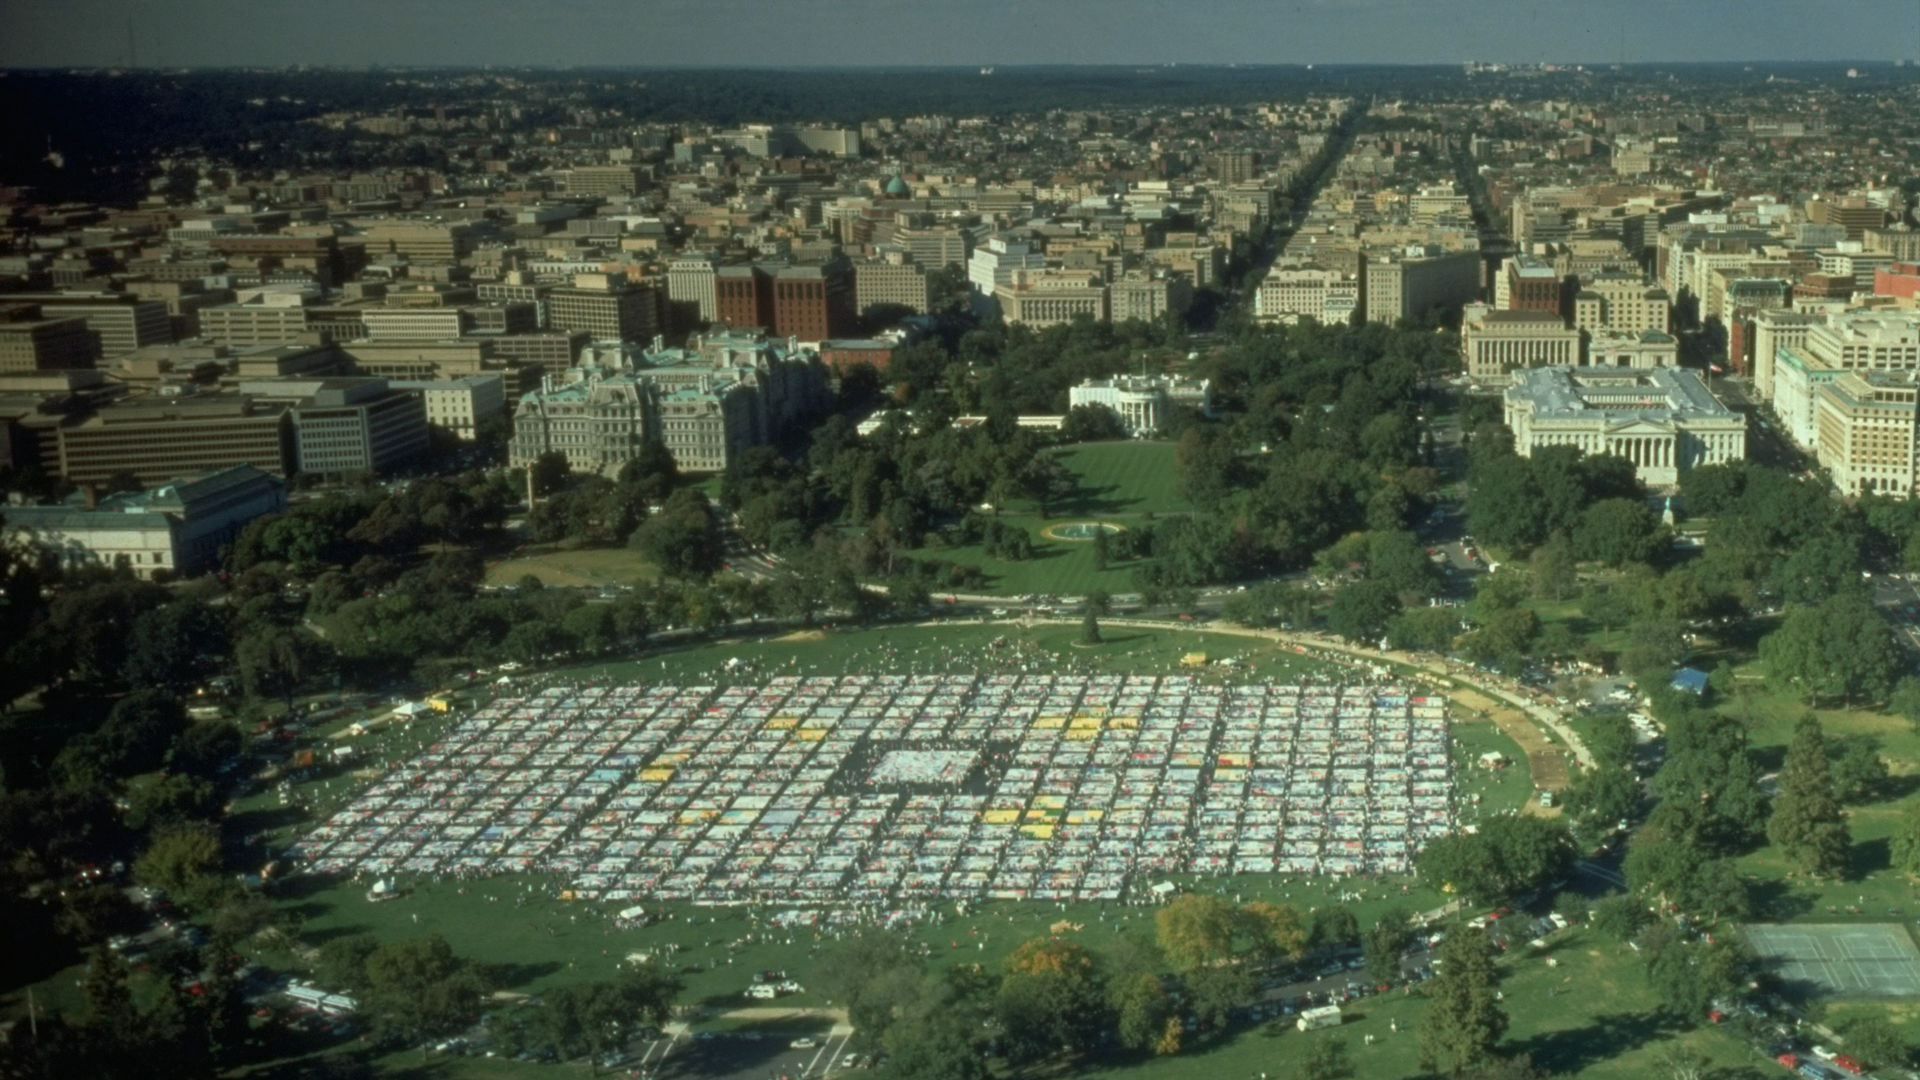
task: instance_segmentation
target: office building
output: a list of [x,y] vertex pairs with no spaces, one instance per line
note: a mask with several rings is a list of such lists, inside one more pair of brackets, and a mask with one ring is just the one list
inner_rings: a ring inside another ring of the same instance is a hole
[[457,339],[469,329],[471,321],[462,308],[375,308],[360,312],[368,341],[376,343],[397,342],[428,342]]
[[141,299],[127,293],[23,293],[6,295],[5,302],[38,305],[42,319],[81,318],[96,342],[96,355],[103,360],[125,355],[145,346],[170,343],[172,339],[172,321],[165,303]]
[[645,182],[644,171],[638,167],[630,165],[611,164],[606,165],[576,166],[566,171],[566,193],[596,196],[631,195],[643,189]]
[[641,342],[650,340],[661,331],[657,291],[649,285],[630,284],[621,273],[575,274],[572,287],[555,289],[548,295],[549,323],[555,329],[585,331],[594,340]]
[[1835,489],[1848,498],[1873,494],[1899,498],[1913,497],[1916,461],[1915,447],[1916,393],[1915,372],[1847,371],[1818,386],[1814,394],[1814,447],[1820,464],[1827,470]]
[[1461,306],[1473,301],[1480,293],[1480,256],[1475,250],[1429,254],[1417,248],[1412,251],[1365,258],[1363,299],[1367,321],[1395,323],[1403,319],[1423,319],[1435,310]]
[[773,324],[772,276],[758,266],[730,265],[717,268],[714,276],[716,317],[713,321],[735,328],[770,330]]
[[1311,268],[1271,269],[1258,286],[1255,297],[1255,314],[1259,320],[1270,323],[1291,324],[1302,318],[1312,318],[1325,325],[1344,325],[1350,321],[1359,304],[1359,282],[1356,276],[1329,269]]
[[291,410],[297,467],[304,474],[334,477],[366,473],[380,473],[408,463],[428,448],[426,413],[420,397],[391,387],[383,377],[326,377],[241,381],[239,391],[268,402],[285,403]]
[[1682,369],[1624,370],[1616,368],[1541,368],[1520,373],[1504,393],[1504,417],[1519,455],[1530,456],[1542,447],[1575,446],[1589,455],[1607,454],[1631,460],[1642,484],[1672,486],[1689,469],[1745,459],[1746,447],[1745,417],[1718,402],[1695,373]]
[[1654,330],[1664,333],[1670,331],[1671,299],[1665,290],[1648,284],[1640,275],[1627,273],[1599,273],[1581,279],[1579,288],[1572,299],[1573,323],[1576,329],[1592,333],[1604,330],[1631,332]]
[[124,472],[149,487],[173,478],[245,464],[282,477],[296,471],[291,412],[284,404],[253,400],[243,395],[179,395],[122,400],[83,416],[71,417],[54,430],[53,460],[60,475],[77,486],[100,485]]
[[1776,355],[1781,347],[1799,347],[1804,345],[1808,331],[1819,318],[1814,315],[1782,310],[1758,312],[1754,319],[1753,345],[1754,363],[1752,376],[1756,393],[1762,402],[1771,401],[1774,395],[1773,384]]
[[286,508],[285,485],[280,479],[250,466],[240,465],[166,482],[153,490],[113,495],[91,507],[55,506],[8,507],[4,527],[8,544],[35,547],[68,568],[87,566],[127,567],[138,577],[151,580],[156,574],[189,575],[217,568],[220,549],[254,518]]
[[1184,279],[1162,273],[1155,275],[1136,270],[1125,273],[1108,284],[1108,318],[1115,323],[1131,320],[1150,322],[1161,320],[1170,314],[1183,316],[1191,307],[1193,296],[1192,286]]
[[1483,304],[1470,304],[1464,309],[1460,338],[1465,371],[1477,384],[1504,385],[1515,372],[1544,367],[1572,367],[1582,362],[1582,334],[1566,327],[1557,313],[1534,310],[1499,310]]
[[1678,340],[1670,334],[1655,330],[1644,330],[1637,333],[1603,329],[1587,337],[1585,366],[1594,367],[1623,367],[1644,369],[1678,366]]
[[1558,315],[1563,311],[1563,279],[1552,264],[1527,256],[1506,259],[1500,273],[1495,306],[1500,309],[1549,312]]
[[0,375],[28,374],[36,372],[94,368],[99,358],[98,343],[86,320],[79,316],[46,317],[38,304],[0,304]]
[[481,423],[507,410],[505,379],[501,374],[481,374],[449,379],[419,380],[394,380],[389,384],[393,389],[418,396],[423,404],[427,426],[463,441],[474,441]]
[[903,252],[893,252],[883,260],[862,262],[854,268],[855,310],[861,314],[878,305],[893,305],[907,308],[915,313],[926,313],[931,305],[926,269],[915,263]]
[[[201,337],[213,343],[232,346],[275,345],[296,342],[309,330],[307,311],[304,298],[296,294],[259,293],[247,300],[205,308],[198,313]],[[350,319],[363,327],[364,322]]]
[[1057,270],[1014,270],[1006,284],[997,286],[994,292],[995,307],[1008,324],[1023,324],[1037,329],[1069,323],[1083,317],[1105,322],[1109,316],[1108,292],[1098,273]]
[[993,237],[973,250],[967,265],[967,272],[973,313],[984,321],[990,321],[1001,316],[1000,302],[997,293],[1002,286],[1010,285],[1017,270],[1044,270],[1046,263],[1044,256],[1030,247],[1026,242]]
[[714,322],[720,319],[716,287],[717,266],[712,256],[681,257],[669,263],[666,277],[669,302],[674,305],[691,305],[692,322]]
[[773,335],[812,342],[852,332],[855,320],[853,275],[844,261],[826,264],[782,267],[773,275],[771,283],[772,319],[769,329]]

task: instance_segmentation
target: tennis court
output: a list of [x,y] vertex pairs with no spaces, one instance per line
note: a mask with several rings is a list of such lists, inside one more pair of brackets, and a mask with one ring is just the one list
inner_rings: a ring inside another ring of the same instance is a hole
[[1777,975],[1789,992],[1798,995],[1822,994],[1855,998],[1920,997],[1920,953],[1904,925],[1889,923],[1861,925],[1747,925],[1741,930],[1763,965]]

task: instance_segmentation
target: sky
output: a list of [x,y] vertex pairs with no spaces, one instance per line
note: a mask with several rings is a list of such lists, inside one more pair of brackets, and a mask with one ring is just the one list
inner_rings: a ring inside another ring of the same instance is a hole
[[1920,0],[1128,0],[0,0],[0,67],[117,66],[135,59],[140,66],[471,65],[742,67],[1197,63],[1455,63],[1465,60],[1590,63],[1920,59]]

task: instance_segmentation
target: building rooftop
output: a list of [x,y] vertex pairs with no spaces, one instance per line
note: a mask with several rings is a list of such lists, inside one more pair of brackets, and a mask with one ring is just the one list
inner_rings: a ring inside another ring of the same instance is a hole
[[1610,367],[1568,368],[1537,368],[1516,374],[1514,384],[1505,391],[1507,398],[1532,401],[1534,419],[1581,418],[1600,411],[1622,419],[1634,416],[1650,419],[1666,419],[1677,415],[1733,418],[1740,415],[1716,400],[1695,372],[1673,368],[1627,369]]

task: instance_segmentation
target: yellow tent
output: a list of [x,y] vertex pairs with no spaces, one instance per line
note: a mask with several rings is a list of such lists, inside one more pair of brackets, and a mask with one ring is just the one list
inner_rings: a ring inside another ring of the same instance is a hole
[[637,778],[644,782],[655,783],[663,783],[671,780],[675,770],[670,768],[652,768],[640,770]]
[[1036,807],[1055,809],[1064,809],[1067,804],[1067,796],[1048,794],[1041,794],[1033,796],[1032,805]]
[[1064,733],[1066,739],[1073,741],[1090,741],[1096,739],[1099,734],[1099,729],[1070,729]]
[[787,730],[797,727],[800,719],[793,717],[773,717],[766,722],[765,727],[770,730]]
[[1020,819],[1021,811],[1009,809],[992,809],[982,812],[981,821],[986,824],[1014,824]]
[[1067,718],[1063,716],[1039,716],[1032,725],[1036,729],[1047,730],[1064,728],[1067,723]]
[[1207,653],[1196,652],[1185,654],[1180,661],[1183,667],[1204,667],[1208,661]]
[[800,729],[794,733],[795,740],[810,742],[823,740],[827,731],[820,729]]
[[1102,725],[1102,719],[1097,716],[1089,716],[1084,715],[1074,717],[1068,726],[1073,730],[1093,729],[1098,730]]
[[1137,730],[1139,726],[1139,718],[1135,716],[1118,716],[1111,719],[1109,726],[1115,729]]
[[1028,824],[1020,827],[1022,832],[1035,839],[1050,839],[1054,834],[1055,826],[1051,824]]

